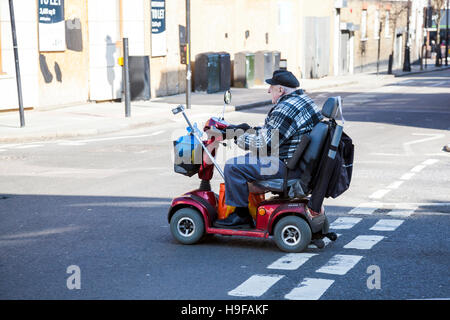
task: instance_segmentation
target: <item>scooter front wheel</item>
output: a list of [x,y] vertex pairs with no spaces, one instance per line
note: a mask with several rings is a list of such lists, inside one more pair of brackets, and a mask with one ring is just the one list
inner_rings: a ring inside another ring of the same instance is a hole
[[177,241],[183,244],[193,244],[198,242],[203,236],[205,232],[205,228],[203,218],[197,210],[190,208],[181,208],[174,213],[170,221],[170,229],[173,236]]

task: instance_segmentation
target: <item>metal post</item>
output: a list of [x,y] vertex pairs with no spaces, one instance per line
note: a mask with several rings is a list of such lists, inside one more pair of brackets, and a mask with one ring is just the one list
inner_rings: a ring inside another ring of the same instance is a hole
[[408,0],[407,23],[407,35],[405,45],[405,55],[404,60],[403,71],[409,72],[411,71],[410,60],[410,49],[409,45],[410,31],[409,27],[410,23],[410,18],[411,2],[412,1]]
[[19,59],[16,34],[15,18],[14,13],[13,0],[9,0],[10,15],[12,35],[13,44],[15,61],[16,77],[18,96],[19,109],[20,117],[20,123],[21,127],[25,127],[25,122],[24,113],[22,93],[21,80],[19,64]]
[[125,115],[126,117],[130,117],[130,88],[129,67],[129,61],[128,38],[123,38],[123,51],[124,67],[123,65],[124,72],[124,76],[123,83],[124,87],[125,103]]
[[378,38],[378,43],[377,60],[377,76],[379,73],[379,69],[380,55],[381,39],[382,26],[382,22],[380,22]]
[[186,0],[186,41],[187,45],[186,60],[186,105],[187,109],[191,109],[191,76],[192,78],[191,69],[191,43],[190,20],[190,0]]

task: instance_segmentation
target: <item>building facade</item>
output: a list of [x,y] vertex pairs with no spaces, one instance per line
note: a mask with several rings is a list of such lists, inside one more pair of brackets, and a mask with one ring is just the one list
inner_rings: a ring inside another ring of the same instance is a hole
[[[186,22],[186,0],[14,0],[19,56],[24,103],[24,107],[42,109],[94,101],[104,101],[122,98],[122,67],[117,63],[123,52],[122,39],[129,38],[129,55],[148,59],[147,84],[150,98],[186,92],[186,66],[181,63],[180,47]],[[194,63],[196,55],[207,52],[228,52],[232,60],[237,52],[278,51],[287,64],[287,68],[299,78],[318,78],[329,75],[350,74],[372,68],[377,62],[378,43],[380,45],[380,61],[385,65],[393,47],[395,64],[400,65],[406,36],[406,14],[404,10],[395,23],[392,17],[396,8],[404,5],[408,1],[352,0],[192,0],[190,9],[191,21],[191,59]],[[0,0],[0,110],[15,109],[18,105],[8,0]],[[409,22],[415,31],[421,30],[421,22],[415,18]],[[417,39],[416,33],[410,32],[410,43]],[[422,7],[413,5],[411,16]],[[419,53],[413,49],[413,60]]]

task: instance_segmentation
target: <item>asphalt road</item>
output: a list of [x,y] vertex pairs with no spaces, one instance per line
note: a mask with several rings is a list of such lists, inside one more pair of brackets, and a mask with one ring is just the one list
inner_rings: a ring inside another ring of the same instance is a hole
[[[450,140],[450,71],[445,71],[391,80],[387,83],[362,83],[325,92],[312,92],[311,96],[321,106],[328,96],[341,95],[344,99],[345,132],[351,136],[356,146],[352,187],[338,199],[325,199],[326,211],[333,228],[341,237],[321,250],[312,247],[300,255],[287,255],[279,250],[271,240],[213,236],[197,245],[183,246],[174,241],[169,230],[166,215],[172,198],[198,186],[196,177],[189,178],[173,173],[171,140],[183,133],[185,126],[182,120],[166,125],[98,137],[6,145],[0,147],[0,299],[270,299],[296,299],[305,294],[316,299],[450,299],[450,154],[441,150]],[[246,122],[255,125],[263,122],[269,106],[227,114],[227,120],[233,123]],[[232,148],[224,148],[218,162],[242,152]],[[79,270],[80,289],[69,289],[71,284],[76,286],[73,270]],[[202,123],[209,115],[205,113],[192,120]],[[212,185],[217,191],[220,180],[217,173]]]

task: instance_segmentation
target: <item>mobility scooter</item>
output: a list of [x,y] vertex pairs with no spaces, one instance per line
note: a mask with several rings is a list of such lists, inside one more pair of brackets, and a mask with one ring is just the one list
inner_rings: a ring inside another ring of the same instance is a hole
[[[331,126],[343,128],[333,121],[339,110],[341,101],[340,97],[334,97],[327,100],[322,110],[324,117],[330,119],[319,122],[308,135],[303,136],[293,156],[286,164],[288,169],[284,178],[255,181],[248,183],[250,193],[262,195],[268,192],[274,195],[270,198],[262,200],[254,205],[256,209],[253,215],[255,222],[254,228],[217,227],[213,224],[217,218],[220,209],[219,196],[211,190],[210,182],[215,167],[223,178],[224,174],[214,157],[215,149],[209,148],[214,142],[214,138],[210,134],[207,141],[202,141],[199,130],[191,124],[182,105],[172,110],[173,114],[182,113],[188,125],[189,136],[194,147],[188,149],[189,156],[182,159],[180,165],[178,144],[180,140],[174,141],[175,153],[175,171],[188,176],[197,174],[201,181],[200,187],[173,199],[168,214],[168,219],[173,237],[182,244],[193,244],[199,242],[206,234],[215,234],[233,236],[242,236],[266,239],[272,237],[280,250],[287,252],[302,252],[311,242],[319,248],[324,248],[323,238],[326,237],[333,241],[337,240],[337,234],[329,232],[329,224],[321,201],[318,212],[311,210],[307,205],[310,198],[312,182],[321,158],[323,158],[326,138],[330,131]],[[208,119],[202,131],[207,132],[211,130],[224,132],[229,125],[223,118],[223,112],[221,118],[215,117]],[[299,166],[302,170],[302,176],[297,179],[287,179],[287,172]],[[333,144],[339,143],[341,130],[333,130]],[[224,107],[231,102],[231,94],[228,90],[224,96]],[[191,160],[195,157],[202,159],[200,164],[196,164]],[[211,159],[209,163],[204,162],[207,158]]]

